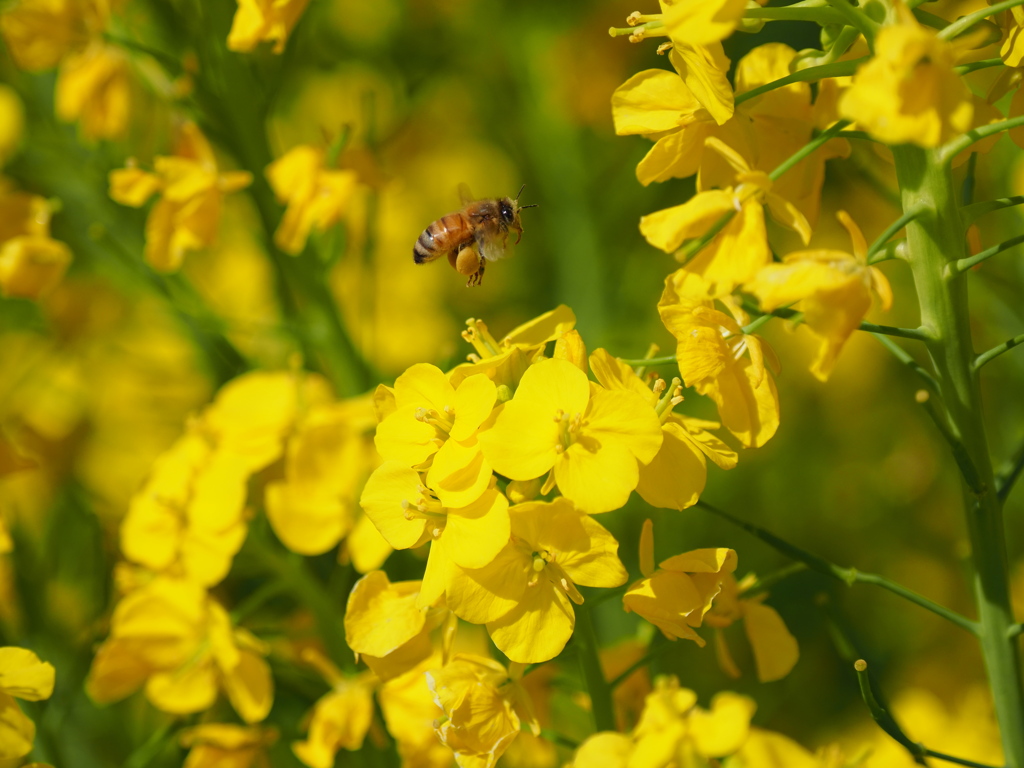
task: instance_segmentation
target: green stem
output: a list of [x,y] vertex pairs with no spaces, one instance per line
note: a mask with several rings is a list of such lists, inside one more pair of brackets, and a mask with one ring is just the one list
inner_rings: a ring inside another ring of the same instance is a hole
[[846,0],[827,0],[831,7],[844,17],[846,24],[859,30],[864,36],[869,48],[873,48],[874,37],[881,25],[869,17],[855,5],[850,3]]
[[598,644],[589,607],[584,604],[575,606],[576,622],[574,637],[578,645],[581,671],[590,696],[595,728],[598,732],[615,730],[615,718],[610,686],[604,675],[600,661]]
[[983,215],[993,211],[1024,204],[1024,196],[1012,196],[1014,197],[1003,198],[984,201],[972,204],[961,209],[961,215],[964,221],[965,226],[968,226]]
[[906,226],[911,267],[920,304],[921,323],[930,333],[926,345],[934,364],[950,429],[968,454],[978,475],[976,488],[968,477],[964,478],[965,511],[974,573],[973,582],[979,614],[978,626],[981,648],[1000,726],[1007,768],[1024,768],[1024,690],[1021,685],[1021,668],[1017,644],[1008,638],[1008,630],[1015,624],[1010,600],[1009,575],[1001,501],[998,496],[982,416],[982,402],[971,339],[967,284],[962,275],[947,275],[946,265],[965,256],[965,229],[960,216],[957,193],[948,159],[957,154],[945,148],[929,151],[906,145],[892,148],[904,209],[925,208],[928,212]]
[[789,75],[736,95],[734,101],[737,106],[750,99],[763,94],[794,83],[816,81],[827,78],[851,76],[855,73],[858,66],[867,61],[870,57],[863,57],[855,60],[838,62],[805,68]]
[[744,14],[745,18],[760,19],[767,21],[809,21],[823,25],[845,25],[847,21],[845,16],[833,9],[823,5],[815,6],[796,4],[791,6],[751,8],[746,9]]
[[960,65],[954,67],[954,72],[959,75],[967,74],[976,71],[997,66],[1004,66],[1005,62],[1000,58],[996,58],[981,60]]
[[907,366],[915,373],[922,378],[928,388],[935,394],[939,394],[939,386],[937,381],[928,370],[922,366],[909,354],[888,337],[880,334],[873,334],[873,336],[897,358],[902,363]]
[[1005,0],[1003,2],[983,8],[973,13],[968,14],[960,18],[938,33],[938,37],[944,40],[950,40],[986,18],[1001,12],[1024,4],[1024,0]]
[[996,479],[997,494],[1001,502],[1005,502],[1015,483],[1024,470],[1024,443],[1018,449],[1014,456],[999,474]]
[[[927,339],[927,331],[922,328],[911,329],[882,325],[866,322],[861,322],[857,329],[863,331],[872,333],[924,341]],[[765,315],[787,319],[792,319],[801,314],[798,310],[782,308],[764,312],[754,307],[749,307],[744,303],[744,309],[753,312],[761,312]]]
[[764,577],[758,579],[741,593],[744,598],[748,598],[766,592],[776,584],[798,573],[804,572],[808,569],[807,565],[801,562],[794,562],[769,574]]
[[619,358],[619,361],[631,367],[655,365],[665,365],[677,363],[677,355],[669,355],[660,357],[637,359],[629,359]]
[[881,260],[875,258],[885,247],[890,238],[905,227],[907,223],[921,215],[922,210],[916,210],[907,211],[888,227],[874,242],[868,249],[867,258],[867,263],[871,264]]
[[874,693],[868,672],[868,665],[861,659],[854,664],[862,697],[876,723],[895,740],[907,749],[917,764],[928,765],[924,758],[930,757],[970,768],[996,768],[990,765],[960,758],[930,749],[919,743],[912,741],[903,731],[890,714],[879,702]]
[[1024,234],[1000,243],[976,254],[972,256],[948,263],[945,269],[949,276],[967,271],[974,266],[1014,246],[1024,242]]
[[949,621],[959,627],[974,634],[978,631],[976,623],[951,610],[932,601],[925,597],[879,575],[861,572],[854,568],[843,568],[804,550],[776,536],[765,529],[747,522],[702,501],[698,501],[696,505],[728,521],[760,539],[791,559],[804,563],[809,568],[822,574],[839,580],[850,586],[855,583],[873,584],[889,591]]
[[952,140],[934,152],[938,161],[948,163],[961,152],[977,142],[1005,131],[1024,126],[1024,116],[1019,116],[974,128]]

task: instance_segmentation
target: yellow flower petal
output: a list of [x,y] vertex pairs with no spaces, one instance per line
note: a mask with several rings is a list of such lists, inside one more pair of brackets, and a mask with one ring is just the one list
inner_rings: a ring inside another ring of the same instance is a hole
[[788,674],[798,661],[799,651],[797,642],[779,615],[773,608],[754,601],[744,600],[742,604],[744,619],[744,628],[754,653],[758,676],[760,682],[768,682],[780,679]]
[[592,451],[586,440],[572,444],[554,463],[554,476],[559,489],[565,497],[571,500],[578,509],[589,514],[596,514],[620,508],[625,504],[638,482],[639,474],[636,458],[624,444],[614,441],[596,447]]
[[477,500],[489,486],[492,478],[491,466],[484,457],[476,439],[463,443],[450,439],[434,454],[430,468],[427,473],[427,485],[434,490],[443,505],[450,508],[467,506]]
[[55,671],[53,665],[41,661],[36,654],[29,650],[16,647],[1,647],[0,652],[0,690],[18,698],[29,701],[38,701],[49,698],[52,694],[55,678]]
[[522,663],[536,663],[550,660],[560,653],[572,634],[575,622],[575,616],[570,600],[562,591],[548,588],[527,589],[523,597],[512,610],[503,616],[487,624],[487,629],[495,645],[511,660]]
[[701,754],[708,757],[722,757],[733,754],[743,745],[749,733],[749,723],[757,705],[747,697],[728,692],[721,692],[714,696],[710,713],[696,708],[690,715],[691,736]]
[[684,83],[678,74],[661,69],[648,69],[635,74],[613,92],[611,103],[615,130],[618,135],[641,134],[654,134],[675,129],[692,119],[693,115],[703,108]]
[[480,568],[492,561],[508,542],[510,530],[507,500],[500,492],[490,489],[471,505],[455,509],[449,509],[443,537],[446,549],[455,563],[464,568]]
[[640,222],[640,231],[650,244],[667,252],[672,252],[678,249],[685,240],[703,235],[725,214],[733,210],[733,195],[721,190],[711,190],[696,195],[686,203],[643,216]]
[[422,495],[420,490],[421,481],[419,473],[399,462],[387,461],[377,468],[367,481],[360,499],[360,504],[367,515],[391,546],[397,549],[406,549],[420,544],[428,528],[424,517],[407,518],[403,502],[415,506]]
[[23,714],[14,699],[0,690],[0,759],[11,760],[23,757],[29,753],[32,749],[35,733],[35,725],[28,717]]
[[678,423],[668,422],[663,425],[664,441],[657,455],[649,464],[640,467],[637,493],[649,504],[656,507],[682,510],[696,503],[706,483],[706,466],[703,454],[695,445],[688,432]]

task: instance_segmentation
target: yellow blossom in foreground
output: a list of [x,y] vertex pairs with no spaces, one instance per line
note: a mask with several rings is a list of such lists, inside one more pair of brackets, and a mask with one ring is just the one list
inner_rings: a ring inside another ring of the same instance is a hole
[[191,749],[182,768],[267,768],[270,763],[264,751],[278,739],[275,729],[239,726],[231,724],[205,723],[182,731],[178,738],[181,746]]
[[310,0],[238,0],[238,5],[227,41],[228,50],[243,52],[252,51],[261,41],[274,42],[273,51],[277,55],[283,52],[289,35],[301,16]]
[[209,246],[213,243],[218,231],[225,195],[246,187],[251,183],[251,174],[241,171],[221,172],[210,144],[193,123],[186,123],[181,130],[174,155],[157,157],[154,164],[155,173],[149,173],[132,166],[110,172],[110,195],[117,203],[140,208],[156,192],[162,193],[147,217],[145,259],[155,269],[162,272],[175,272],[180,268],[186,253]]
[[735,570],[737,562],[736,552],[726,548],[696,550],[677,555],[662,562],[657,569],[653,568],[653,542],[651,520],[646,520],[641,538],[641,571],[644,578],[632,585],[623,597],[623,607],[628,612],[635,612],[656,626],[671,640],[682,638],[692,640],[703,648],[705,641],[692,629],[701,626],[705,615],[712,607],[712,602],[719,593],[728,574]]
[[732,304],[728,305],[733,317],[715,308],[712,302],[687,297],[686,284],[692,276],[682,270],[666,280],[666,289],[659,304],[659,312],[667,328],[677,340],[676,356],[683,382],[715,401],[723,425],[747,447],[760,447],[774,435],[779,423],[779,397],[773,378],[766,365],[766,360],[775,365],[773,351],[756,336],[743,333],[740,323],[747,323],[746,315]]
[[[738,585],[731,572],[721,581],[721,589],[705,619],[707,625],[720,630],[741,619],[744,623],[744,630],[753,650],[758,677],[761,682],[770,682],[786,676],[795,665],[799,657],[798,644],[777,612],[762,602],[768,597],[763,593],[751,598],[741,598],[742,591],[755,581],[750,577]],[[719,630],[716,634],[716,649],[720,665],[727,674],[737,678],[740,673],[732,658],[723,633]]]
[[418,601],[421,606],[435,605],[454,577],[453,567],[480,568],[491,562],[509,540],[508,503],[506,498],[492,486],[471,503],[462,507],[446,507],[417,471],[394,461],[386,461],[368,479],[360,500],[361,506],[390,545],[396,549],[413,548],[432,541]]
[[476,374],[466,377],[455,387],[438,367],[420,363],[412,366],[397,378],[393,391],[394,408],[378,425],[374,443],[382,457],[412,467],[431,462],[427,474],[428,483],[447,507],[467,506],[477,500],[491,483],[491,467],[481,450],[478,440],[479,431],[492,414],[497,397],[495,384],[486,375]]
[[478,656],[458,654],[448,664],[427,673],[427,680],[436,702],[445,714],[436,727],[438,738],[454,752],[456,761],[460,768],[491,768],[520,732],[520,723],[526,720],[539,733],[528,698],[506,668],[496,661]]
[[912,143],[924,147],[935,147],[972,127],[973,108],[970,91],[955,70],[955,47],[936,36],[935,32],[920,25],[902,4],[899,23],[882,28],[876,39],[873,57],[859,68],[850,86],[840,98],[839,110],[842,117],[854,121],[878,140],[888,144]]
[[836,215],[850,234],[853,253],[822,249],[795,252],[787,255],[782,263],[766,266],[743,288],[759,298],[762,308],[767,311],[799,302],[797,308],[804,313],[804,323],[821,341],[818,354],[810,370],[821,381],[827,380],[845,343],[864,318],[870,308],[873,295],[878,297],[883,309],[889,310],[892,299],[891,288],[883,273],[867,264],[867,244],[859,228],[843,210]]
[[68,55],[61,64],[55,91],[55,108],[58,118],[67,121],[80,121],[83,135],[89,139],[110,139],[122,137],[128,126],[131,108],[131,88],[129,64],[125,55],[118,49],[96,40],[83,51]]
[[530,480],[551,472],[551,477],[563,495],[586,513],[601,513],[622,507],[639,481],[638,464],[647,464],[655,457],[662,441],[660,422],[653,408],[636,393],[624,390],[609,391],[592,386],[583,372],[567,360],[547,359],[532,365],[523,376],[512,400],[505,403],[492,428],[480,434],[480,442],[484,455],[497,473],[518,481]]
[[390,582],[384,571],[372,571],[356,582],[348,598],[344,620],[347,646],[383,681],[402,675],[431,656],[433,649],[429,633],[443,621],[448,612],[442,608],[418,605],[421,581]]
[[39,701],[50,697],[54,688],[55,671],[52,665],[41,661],[32,651],[15,647],[0,647],[0,758],[5,760],[21,758],[31,751],[35,733],[35,724],[21,712],[15,698],[31,701]]
[[256,638],[244,630],[233,628],[227,612],[198,585],[186,581],[158,577],[126,594],[114,610],[109,638],[98,649],[87,680],[87,693],[100,704],[123,699],[144,685],[147,698],[157,709],[174,714],[188,714],[207,710],[215,703],[219,689],[223,690],[242,719],[248,723],[260,722],[268,715],[273,699],[273,683],[268,664],[261,658],[266,651]]
[[598,381],[609,390],[623,389],[635,392],[648,401],[655,409],[662,423],[663,441],[658,453],[647,465],[641,465],[637,492],[647,503],[657,507],[683,509],[693,505],[697,501],[706,481],[706,456],[723,469],[732,469],[737,463],[737,454],[707,429],[717,429],[720,425],[676,414],[671,409],[683,400],[678,391],[668,391],[661,379],[661,389],[647,387],[631,368],[613,357],[606,350],[598,349],[590,357],[590,367]]
[[583,599],[575,585],[611,588],[626,582],[627,574],[617,555],[618,543],[610,533],[592,518],[576,509],[567,498],[558,498],[551,502],[527,502],[510,508],[511,540],[489,565],[478,569],[459,568],[447,588],[447,605],[456,615],[471,623],[485,624],[495,645],[513,661],[527,663],[547,661],[560,653],[574,630],[575,618],[571,602],[582,603]]
[[306,740],[292,743],[292,750],[298,759],[311,768],[333,768],[338,750],[343,748],[349,751],[360,750],[373,718],[373,689],[376,682],[369,673],[347,678],[328,660],[311,647],[303,655],[303,659],[317,668],[331,686],[331,691],[317,701],[310,718]]
[[314,228],[321,233],[340,222],[347,209],[357,183],[355,171],[324,168],[325,159],[323,150],[307,145],[299,145],[266,168],[266,175],[279,202],[286,204],[287,208],[274,235],[275,244],[288,254],[297,255],[304,249],[309,235]]

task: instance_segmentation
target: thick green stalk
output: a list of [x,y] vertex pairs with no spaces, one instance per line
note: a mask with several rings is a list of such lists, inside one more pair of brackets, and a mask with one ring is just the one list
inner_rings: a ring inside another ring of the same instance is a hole
[[590,698],[596,731],[614,731],[616,726],[610,685],[604,675],[600,661],[598,644],[589,607],[585,605],[577,605],[575,609],[576,621],[574,640],[578,645],[581,670]]
[[949,163],[940,152],[906,146],[893,148],[904,210],[923,209],[924,213],[906,226],[909,258],[920,303],[921,325],[929,335],[925,343],[935,367],[950,432],[973,462],[976,477],[964,480],[965,509],[974,574],[972,579],[977,602],[979,639],[999,721],[1007,768],[1024,768],[1024,692],[1016,641],[1010,635],[1015,624],[1010,603],[1009,579],[1001,501],[998,496],[982,418],[982,406],[970,333],[966,278],[945,267],[967,256],[965,230]]

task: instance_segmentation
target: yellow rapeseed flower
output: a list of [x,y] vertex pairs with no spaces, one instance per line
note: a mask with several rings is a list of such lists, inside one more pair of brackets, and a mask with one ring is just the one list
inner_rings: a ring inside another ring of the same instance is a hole
[[260,42],[273,42],[273,53],[278,54],[283,52],[289,36],[308,4],[309,0],[238,0],[238,5],[227,40],[228,50],[242,52],[252,51]]
[[212,148],[194,123],[186,123],[181,129],[174,155],[157,157],[154,164],[155,173],[148,173],[132,166],[110,172],[110,195],[117,203],[140,208],[153,194],[160,192],[160,197],[147,217],[145,259],[155,270],[175,273],[180,267],[187,252],[211,246],[217,234],[225,195],[249,186],[252,175],[245,171],[221,172]]
[[356,751],[361,748],[373,718],[373,691],[376,681],[370,673],[347,677],[314,648],[307,648],[302,659],[317,668],[331,687],[331,691],[317,701],[308,722],[307,736],[305,740],[293,742],[292,749],[298,759],[311,768],[333,768],[338,749]]
[[455,387],[441,370],[432,365],[420,363],[411,367],[396,379],[393,391],[393,410],[378,425],[374,443],[382,457],[413,467],[430,461],[427,480],[444,504],[453,507],[470,505],[485,491],[491,480],[491,466],[485,457],[478,442],[478,432],[491,415],[497,399],[496,385],[485,375],[475,374],[463,379]]
[[653,390],[645,385],[633,369],[613,357],[606,350],[598,349],[589,357],[590,367],[598,381],[609,390],[624,389],[636,392],[653,406],[662,423],[663,441],[658,453],[648,464],[640,466],[637,492],[647,503],[657,507],[683,509],[693,505],[697,501],[706,481],[706,456],[723,469],[732,469],[737,463],[737,454],[707,429],[717,429],[720,425],[674,413],[672,408],[683,400],[676,386],[670,391],[661,378]]
[[297,255],[304,249],[309,235],[313,229],[323,233],[342,220],[357,185],[357,174],[350,170],[329,169],[325,167],[325,154],[323,150],[309,145],[301,145],[294,148],[266,168],[266,175],[279,202],[288,205],[274,236],[275,244],[288,254]]
[[452,566],[479,568],[491,562],[509,540],[508,502],[505,497],[492,486],[469,504],[461,507],[447,507],[419,473],[399,462],[386,461],[368,479],[360,500],[361,506],[390,545],[396,549],[418,547],[429,540],[431,545],[418,602],[420,606],[433,606],[445,591],[453,576]]
[[145,485],[134,497],[121,525],[120,544],[125,558],[152,571],[189,579],[204,586],[214,586],[227,575],[234,557],[246,536],[247,526],[244,516],[248,468],[241,459],[227,452],[219,452],[195,430],[191,430],[179,439],[156,463]]
[[444,608],[417,605],[422,581],[406,581],[391,583],[384,571],[372,571],[356,582],[348,598],[344,619],[346,641],[350,649],[383,681],[403,675],[431,656],[433,649],[429,633],[442,622],[449,613]]
[[785,256],[782,263],[765,266],[743,289],[758,297],[762,308],[767,311],[799,302],[796,308],[804,312],[804,325],[821,340],[818,354],[810,370],[821,381],[827,380],[845,343],[864,318],[871,306],[873,296],[877,296],[883,309],[890,309],[892,298],[891,288],[883,273],[867,264],[867,244],[859,228],[843,210],[836,215],[851,236],[852,254],[836,250],[820,249],[794,252]]
[[779,423],[779,401],[777,389],[765,361],[775,365],[774,353],[757,336],[743,333],[740,323],[747,323],[746,315],[732,303],[727,304],[732,316],[715,308],[712,302],[687,297],[687,284],[692,276],[682,271],[666,280],[666,289],[658,306],[662,320],[677,341],[676,355],[681,377],[686,385],[709,397],[716,403],[722,424],[747,447],[760,447],[774,435]]
[[692,640],[703,648],[705,642],[693,629],[701,626],[705,616],[712,606],[712,602],[721,590],[723,581],[736,568],[737,558],[733,550],[725,548],[698,549],[678,555],[661,562],[657,569],[653,568],[653,541],[651,520],[646,520],[642,531],[640,561],[643,578],[632,585],[623,597],[623,607],[628,612],[634,612],[656,626],[671,640],[682,638]]
[[516,327],[500,340],[494,339],[483,320],[471,318],[466,321],[467,329],[461,333],[463,338],[474,347],[475,353],[468,356],[470,362],[456,366],[448,375],[453,386],[458,386],[464,379],[476,374],[483,374],[492,380],[496,386],[504,385],[510,389],[514,389],[531,362],[542,357],[546,344],[557,339],[574,328],[576,319],[571,309],[563,304]]
[[132,90],[128,59],[120,50],[97,39],[83,50],[69,55],[62,62],[55,88],[55,108],[58,118],[67,121],[80,121],[83,136],[89,139],[110,139],[122,137],[129,125]]
[[277,740],[276,729],[217,723],[205,723],[183,730],[178,737],[180,745],[190,750],[183,768],[260,768],[270,767],[265,750]]
[[269,713],[273,699],[273,682],[269,668],[263,657],[266,651],[256,638],[244,630],[232,627],[230,618],[222,606],[208,596],[202,587],[192,582],[164,577],[158,577],[124,595],[115,608],[109,636],[96,652],[87,682],[87,692],[98,704],[121,700],[145,685],[146,698],[159,710],[180,715],[205,711],[215,703],[219,689],[223,690],[238,714],[248,724],[259,722]]
[[587,513],[599,513],[619,508],[625,503],[639,479],[638,464],[647,464],[653,459],[662,443],[661,424],[652,406],[637,394],[627,390],[608,390],[592,385],[580,369],[566,360],[546,359],[531,366],[523,376],[512,400],[506,403],[491,428],[480,435],[480,442],[484,455],[496,472],[513,480],[524,481],[540,477],[549,472],[562,494]]
[[924,147],[936,147],[971,127],[973,115],[971,94],[962,78],[955,72],[956,52],[954,45],[941,40],[934,31],[919,24],[908,9],[901,4],[898,23],[882,28],[875,41],[874,56],[859,68],[850,86],[839,99],[839,110],[842,117],[854,121],[878,140],[888,144],[912,143]]
[[[286,451],[284,479],[268,483],[265,493],[266,515],[275,533],[290,550],[304,555],[317,555],[328,551],[360,524],[358,494],[376,462],[372,448],[372,431],[376,423],[369,396],[312,407],[301,419],[288,439]],[[375,548],[371,541],[360,541],[361,546],[350,548],[349,555],[360,560],[355,566],[362,571],[378,567],[390,552],[390,548],[381,540]],[[366,537],[366,531],[360,531],[360,536]]]
[[110,3],[105,0],[18,0],[0,13],[0,31],[11,55],[18,67],[31,71],[39,71],[53,68],[69,53],[85,46],[91,37],[101,32],[107,21]]
[[39,701],[50,697],[54,688],[55,671],[52,665],[42,661],[31,651],[16,647],[0,647],[0,759],[7,760],[25,757],[32,749],[35,733],[35,724],[21,712],[15,698],[27,701]]
[[521,722],[529,722],[537,734],[539,730],[527,696],[506,668],[492,659],[459,653],[445,666],[427,672],[427,681],[438,705],[445,713],[435,726],[440,740],[451,749],[460,768],[491,768],[513,740],[519,735]]
[[[655,690],[646,697],[644,709],[639,722],[630,735],[604,732],[591,736],[578,749],[573,764],[574,768],[696,768],[718,763],[711,760],[732,756],[744,746],[751,734],[750,721],[756,706],[751,699],[731,692],[722,692],[713,697],[710,711],[697,706],[697,695],[691,690],[680,687],[676,677],[662,676],[655,681]],[[778,768],[777,764],[745,765],[745,768]]]
[[702,279],[707,297],[719,297],[729,295],[739,286],[753,278],[760,268],[771,262],[764,216],[764,206],[768,207],[776,221],[796,231],[806,244],[810,237],[810,227],[805,217],[793,204],[772,191],[772,181],[766,172],[752,169],[745,158],[714,135],[706,139],[705,146],[719,154],[732,169],[735,185],[720,189],[705,189],[685,203],[644,216],[640,220],[640,231],[651,245],[670,253],[680,248],[686,240],[702,236],[727,214],[735,214],[727,224],[703,250],[687,264],[686,271]]
[[527,502],[510,508],[511,540],[489,565],[478,569],[460,568],[448,586],[447,605],[457,616],[473,623],[485,624],[495,645],[513,661],[527,663],[547,661],[560,653],[574,630],[575,617],[571,602],[581,604],[583,599],[575,585],[611,588],[626,582],[627,574],[617,555],[618,543],[611,534],[591,517],[577,510],[567,498],[558,498],[551,502]]
[[72,259],[71,252],[65,244],[50,237],[49,230],[52,208],[51,203],[42,197],[17,190],[11,182],[0,176],[0,295],[4,296],[36,299],[53,289],[60,280]]
[[741,598],[743,590],[755,582],[752,576],[738,584],[731,572],[721,581],[721,589],[705,619],[707,625],[716,629],[716,650],[720,664],[724,671],[734,677],[738,677],[740,672],[733,660],[721,630],[742,618],[746,635],[753,651],[758,677],[761,682],[768,682],[780,679],[788,674],[798,661],[799,651],[797,642],[777,612],[762,602],[768,597],[763,593],[751,598]]
[[663,15],[663,22],[674,45],[707,45],[721,41],[727,38],[734,32],[746,9],[747,0],[661,0]]
[[452,761],[452,751],[439,741],[432,724],[440,721],[446,715],[436,702],[427,682],[425,670],[441,667],[440,655],[421,666],[401,676],[383,683],[378,690],[378,699],[389,734],[395,739],[398,753],[403,765],[412,768],[450,768]]

